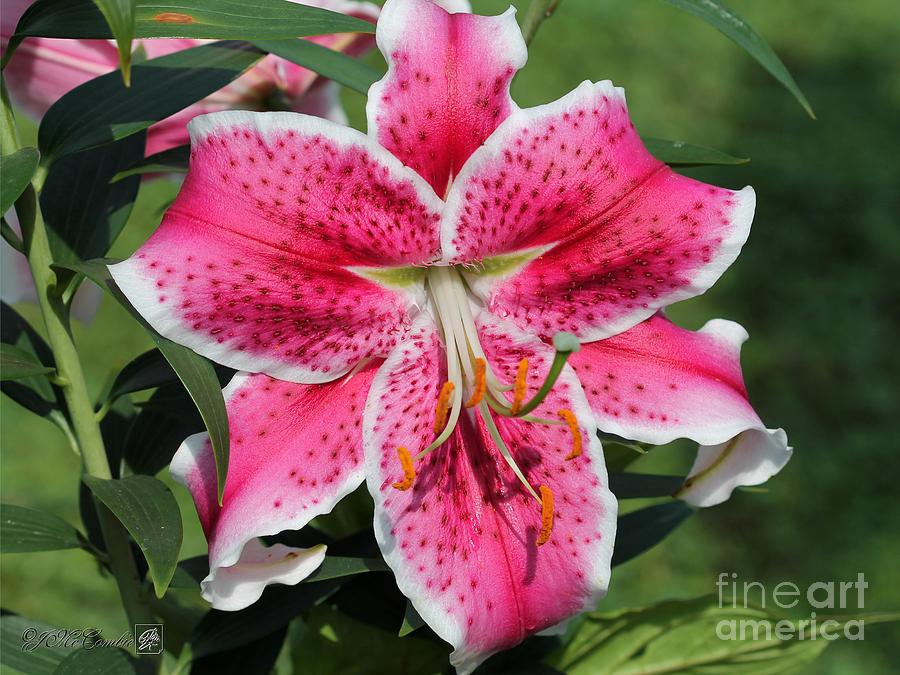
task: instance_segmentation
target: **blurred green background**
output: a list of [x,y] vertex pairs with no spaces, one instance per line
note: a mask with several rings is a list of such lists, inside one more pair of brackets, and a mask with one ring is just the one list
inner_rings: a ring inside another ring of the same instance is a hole
[[[796,456],[764,493],[744,491],[720,507],[701,512],[655,550],[615,570],[605,609],[714,592],[719,572],[737,572],[740,580],[760,580],[771,590],[781,580],[805,586],[814,581],[853,580],[862,571],[869,583],[864,610],[900,609],[897,460],[900,365],[894,343],[900,333],[900,165],[895,157],[900,144],[900,24],[895,0],[862,0],[854,2],[731,0],[729,4],[758,29],[782,57],[815,108],[819,120],[811,121],[794,99],[742,51],[709,26],[657,0],[565,0],[533,42],[528,64],[514,81],[513,94],[522,107],[554,100],[585,79],[610,79],[625,88],[636,128],[644,135],[703,144],[753,160],[745,166],[687,171],[690,175],[731,188],[754,185],[759,205],[748,246],[720,283],[706,295],[673,308],[669,316],[694,329],[712,317],[740,321],[752,335],[744,350],[745,374],[752,399],[766,424],[786,428]],[[98,576],[91,560],[79,550],[3,557],[3,606],[24,615],[66,627],[100,626],[110,636],[128,629],[111,581]],[[2,501],[50,510],[77,523],[78,462],[54,427],[28,415],[5,397],[2,402]],[[113,372],[151,344],[135,323],[113,303],[105,301],[93,325],[76,331],[94,391],[98,391]],[[900,632],[893,624],[870,627],[864,642],[834,643],[808,673],[841,674],[898,672]],[[171,181],[145,184],[129,225],[113,253],[127,256],[158,223],[161,205],[178,189]],[[693,448],[678,444],[655,451],[634,468],[657,473],[688,469]],[[204,543],[184,489],[174,487],[184,508],[187,537],[184,556],[204,553]],[[354,126],[364,127],[363,97],[348,91],[344,98]],[[474,0],[476,12],[502,12],[506,0]],[[19,307],[31,320],[39,317],[32,307]]]

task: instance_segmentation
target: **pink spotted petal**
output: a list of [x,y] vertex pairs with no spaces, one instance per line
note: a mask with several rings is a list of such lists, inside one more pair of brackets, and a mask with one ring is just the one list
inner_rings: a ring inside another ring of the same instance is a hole
[[232,367],[292,381],[312,383],[335,379],[365,357],[386,355],[409,325],[408,308],[421,301],[422,285],[414,276],[404,284],[388,287],[357,275],[351,268],[414,265],[436,256],[439,201],[423,180],[358,131],[295,113],[224,112],[192,120],[192,156],[190,169],[179,194],[156,233],[128,260],[110,268],[116,283],[143,316],[158,332],[216,361]]
[[395,155],[425,178],[439,195],[445,194],[450,178],[458,173],[470,155],[516,107],[509,95],[509,83],[516,71],[524,65],[528,53],[511,9],[497,18],[463,13],[451,14],[429,0],[387,0],[378,22],[376,35],[379,48],[388,62],[388,73],[370,89],[367,105],[369,134]]
[[324,546],[306,550],[282,546],[264,547],[256,538],[301,528],[314,517],[329,512],[341,498],[356,488],[363,480],[361,423],[366,397],[378,365],[373,363],[354,374],[333,383],[318,385],[300,385],[239,372],[225,390],[231,437],[229,467],[222,507],[217,502],[215,465],[208,437],[205,433],[189,437],[172,459],[172,475],[189,488],[209,545],[210,574],[202,583],[203,596],[218,609],[237,610],[252,604],[261,594],[265,586],[272,583],[295,584],[313,572],[324,555]]
[[[535,414],[556,418],[558,408],[571,408],[579,418],[585,453],[572,461],[563,460],[573,445],[566,426],[541,426],[495,417],[502,437],[533,486],[548,485],[555,495],[555,523],[550,540],[540,548],[535,544],[541,524],[541,507],[518,481],[493,444],[482,420],[466,412],[449,441],[416,464],[417,476],[410,491],[398,491],[391,485],[403,477],[395,449],[404,444],[414,455],[432,440],[435,403],[445,375],[443,346],[432,325],[418,324],[409,341],[397,347],[376,376],[367,406],[364,429],[368,485],[376,504],[375,532],[384,556],[395,573],[398,586],[436,633],[455,647],[451,660],[460,673],[469,673],[492,653],[515,645],[528,636],[557,624],[596,603],[607,588],[616,518],[616,501],[607,488],[605,465],[590,411],[574,372],[565,371],[556,389]],[[483,315],[479,325],[483,347],[500,378],[514,378],[519,359],[527,356],[532,362],[531,392],[535,392],[551,361],[554,351],[507,323]]]
[[[572,332],[586,342],[617,334],[651,315],[659,308],[706,291],[735,259],[747,237],[755,203],[752,188],[736,192],[707,185],[677,174],[646,152],[629,119],[622,91],[608,82],[586,83],[554,103],[514,112],[472,157],[458,176],[447,199],[442,242],[445,260],[472,264],[475,270],[486,257],[486,272],[472,282],[494,313],[510,319],[526,330],[548,338],[560,330]],[[518,264],[499,265],[490,257],[531,253]]]
[[692,489],[685,489],[684,499],[701,507],[724,501],[736,485],[754,485],[765,481],[785,465],[791,454],[784,431],[767,429],[749,402],[740,367],[740,347],[749,336],[739,324],[723,320],[712,320],[697,332],[682,329],[659,314],[617,336],[585,345],[568,360],[576,371],[602,431],[647,443],[664,444],[678,438],[689,438],[702,444],[690,475],[694,476],[715,464]]

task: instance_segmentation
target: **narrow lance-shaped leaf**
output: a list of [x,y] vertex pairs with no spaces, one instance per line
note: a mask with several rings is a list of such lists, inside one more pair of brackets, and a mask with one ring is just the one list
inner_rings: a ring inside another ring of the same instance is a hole
[[[288,39],[305,36],[355,32],[374,32],[374,25],[357,18],[319,8],[282,0],[178,0],[165,2],[134,0],[134,38],[175,37],[213,39]],[[115,36],[94,0],[36,0],[21,17],[3,59],[4,66],[18,44],[27,36],[87,39],[109,39]]]
[[[11,614],[5,614],[0,617],[0,664],[17,672],[33,675],[52,675],[59,664],[76,648],[65,641],[61,641],[52,647],[40,643],[37,638],[43,634],[58,634],[61,628],[33,619]],[[29,644],[32,648],[24,649],[24,644]],[[32,640],[26,639],[33,635]]]
[[683,485],[684,477],[679,476],[610,472],[609,477],[609,487],[618,499],[669,497]]
[[320,567],[306,578],[303,583],[322,581],[371,572],[379,572],[390,571],[387,566],[381,559],[332,556],[326,556]]
[[12,380],[47,374],[53,372],[53,368],[45,366],[32,354],[9,344],[2,343],[0,347],[0,380]]
[[198,101],[228,84],[263,56],[263,51],[244,42],[222,41],[191,48],[135,64],[132,69],[132,86],[126,88],[119,73],[110,73],[93,79],[67,93],[50,108],[43,118],[39,131],[39,146],[46,161],[50,162],[62,155],[103,145],[136,133]]
[[136,475],[118,479],[103,479],[92,476],[84,476],[83,480],[94,494],[116,517],[125,527],[140,547],[148,563],[150,577],[153,582],[157,597],[162,597],[174,573],[183,538],[181,515],[176,501],[168,487],[160,481],[149,476]]
[[681,141],[675,141],[653,138],[643,138],[644,143],[647,148],[657,159],[673,166],[737,165],[748,163],[750,159],[736,157],[714,149],[702,146],[689,144]]
[[190,157],[190,145],[186,144],[144,157],[118,173],[110,181],[114,183],[131,176],[152,173],[181,173],[187,171]]
[[136,162],[144,153],[144,134],[140,133],[111,144],[67,155],[54,162],[49,171],[40,198],[42,212],[47,228],[54,262],[66,263],[104,256],[120,234],[129,217],[140,186],[140,178],[136,176],[110,186],[110,180],[119,170]]
[[[898,620],[899,613],[864,614],[832,617],[833,623],[826,625],[821,616],[814,623],[789,619],[769,610],[751,606],[733,606],[729,599],[722,602],[715,594],[689,600],[671,600],[641,608],[586,614],[573,638],[565,647],[547,659],[553,666],[570,675],[633,675],[655,673],[713,673],[738,672],[744,675],[768,675],[793,672],[811,663],[834,639],[843,635],[858,636],[861,625]],[[825,639],[825,630],[833,637]]]
[[119,54],[120,66],[124,84],[130,86],[131,48],[135,29],[134,0],[92,0],[103,15],[116,42]]
[[243,610],[231,612],[210,610],[196,627],[190,641],[194,658],[199,658],[248,644],[282,627],[302,612],[318,604],[331,595],[342,585],[344,579],[333,579],[322,583],[310,584],[301,584],[291,587],[269,588],[260,600]]
[[84,544],[82,538],[77,530],[64,520],[54,514],[11,504],[0,504],[0,554],[81,548]]
[[[4,381],[1,386],[3,393],[28,410],[49,420],[58,426],[70,440],[74,440],[65,414],[66,406],[60,389],[50,383],[49,379],[42,374],[13,381]],[[41,336],[32,328],[25,319],[6,303],[0,303],[0,337],[3,343],[13,345],[17,348],[35,357],[43,366],[55,370],[52,352]]]
[[0,159],[0,214],[6,214],[31,181],[39,162],[40,154],[36,148],[26,147],[10,154],[3,155]]
[[732,10],[717,0],[663,0],[705,21],[727,36],[745,50],[794,96],[811,117],[815,119],[815,114],[810,104],[783,63],[760,34],[741,17]]
[[618,520],[616,541],[612,559],[612,566],[624,563],[656,545],[664,539],[693,513],[693,509],[679,499],[669,502],[652,506],[621,516]]
[[229,428],[224,400],[215,368],[211,362],[188,349],[161,336],[149,326],[114,284],[108,270],[107,265],[118,261],[101,260],[60,266],[83,274],[108,292],[142,324],[185,386],[202,417],[211,440],[216,464],[218,487],[218,499],[221,504],[227,475],[229,450]]
[[54,671],[52,675],[137,675],[138,671],[136,660],[121,649],[116,647],[84,647],[71,653],[62,660]]
[[254,40],[253,44],[266,51],[309,69],[325,77],[364,94],[368,92],[369,87],[384,74],[363,62],[350,56],[307,40]]

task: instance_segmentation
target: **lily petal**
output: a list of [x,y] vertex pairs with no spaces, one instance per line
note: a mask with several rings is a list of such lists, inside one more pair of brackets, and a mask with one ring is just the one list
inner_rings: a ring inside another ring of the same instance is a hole
[[754,428],[743,432],[727,442],[711,446],[701,446],[698,450],[697,457],[683,488],[675,495],[687,503],[699,507],[710,507],[726,501],[736,487],[760,485],[776,474],[785,466],[792,456],[792,448],[788,446],[785,432],[781,429]]
[[[450,659],[460,673],[469,673],[487,657],[596,604],[607,588],[616,518],[616,500],[609,491],[602,452],[588,406],[574,372],[566,370],[550,395],[534,414],[555,418],[558,407],[574,410],[586,446],[582,455],[569,462],[565,458],[573,443],[567,426],[531,424],[518,419],[491,417],[512,456],[534,487],[545,486],[555,495],[552,535],[542,547],[536,543],[542,526],[542,506],[529,494],[499,453],[481,418],[466,410],[449,441],[415,464],[416,476],[410,490],[401,491],[392,486],[403,474],[397,459],[397,446],[405,446],[414,455],[432,440],[434,408],[445,375],[442,343],[434,327],[424,322],[388,357],[375,379],[367,405],[364,430],[368,486],[376,504],[375,532],[384,557],[395,573],[398,586],[436,633],[456,647]],[[535,392],[553,359],[553,349],[506,323],[484,314],[479,321],[480,341],[499,378],[514,379],[520,358],[527,357],[532,365],[529,392]]]
[[[736,258],[749,233],[755,201],[750,187],[736,193],[680,176],[647,153],[629,118],[622,91],[608,82],[586,83],[554,103],[514,112],[467,162],[448,195],[441,241],[445,260],[487,270],[472,283],[492,312],[546,338],[563,329],[588,342],[614,335],[635,325],[665,305],[703,293]],[[499,274],[490,272],[497,255],[528,252],[523,263]]]
[[365,357],[386,355],[409,325],[408,309],[419,302],[423,287],[413,274],[402,288],[377,284],[354,273],[350,267],[410,266],[435,258],[440,202],[423,180],[360,132],[315,118],[292,113],[229,112],[199,117],[191,122],[192,160],[181,191],[156,232],[130,259],[109,268],[116,282],[142,316],[160,333],[222,364],[291,381],[311,383],[335,379]]
[[479,16],[463,12],[451,14],[428,0],[388,0],[378,21],[376,35],[378,46],[388,63],[388,73],[370,88],[367,105],[368,133],[382,145],[425,178],[439,195],[444,195],[452,176],[456,175],[471,154],[516,107],[509,95],[509,84],[516,71],[523,66],[527,58],[527,51],[512,9],[497,17]]
[[269,583],[296,584],[316,569],[324,556],[324,547],[296,549],[280,545],[265,548],[256,538],[301,528],[314,517],[329,512],[337,502],[364,481],[361,426],[365,400],[378,365],[373,362],[352,375],[332,383],[310,386],[275,380],[264,375],[237,374],[225,390],[231,440],[228,475],[221,508],[218,504],[215,464],[207,433],[190,436],[172,459],[171,474],[189,488],[209,544],[210,575],[201,583],[203,595],[217,609],[238,610],[255,602]]
[[725,501],[735,486],[760,484],[777,472],[788,462],[792,451],[782,430],[768,430],[749,402],[740,367],[740,347],[749,335],[738,323],[715,319],[696,332],[683,329],[659,314],[617,336],[583,345],[580,351],[570,356],[569,362],[578,374],[601,430],[641,442],[664,444],[678,438],[690,438],[701,445],[688,485],[680,496],[692,504],[706,506]]

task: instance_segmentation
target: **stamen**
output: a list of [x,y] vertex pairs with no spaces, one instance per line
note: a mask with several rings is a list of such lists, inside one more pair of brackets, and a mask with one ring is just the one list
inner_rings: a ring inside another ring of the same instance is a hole
[[582,438],[579,424],[573,412],[567,409],[563,409],[558,411],[559,416],[564,420],[568,427],[573,439],[573,446],[571,451],[564,459],[568,461],[582,455]]
[[465,408],[471,408],[479,404],[483,398],[485,394],[487,384],[486,377],[486,360],[479,358],[474,359],[475,367],[475,382],[470,400],[465,403]]
[[401,491],[407,491],[412,485],[416,475],[410,454],[406,447],[402,446],[397,449],[398,456],[404,475],[403,481],[393,482],[392,487]]
[[455,387],[454,382],[446,381],[443,386],[440,393],[435,413],[434,434],[440,434],[446,425],[451,399]]
[[[579,351],[580,347],[578,340],[574,335],[564,332],[554,334],[553,342],[556,353],[545,380],[538,391],[530,401],[513,410],[514,414],[521,417],[533,411],[541,404],[552,389],[560,375],[570,354]],[[517,388],[516,393],[518,393],[518,376],[516,382]],[[521,375],[521,362],[519,372]]]
[[513,400],[510,408],[512,415],[517,415],[522,407],[527,390],[528,358],[523,358],[519,363],[516,377],[514,385]]
[[553,529],[554,507],[553,492],[545,485],[541,485],[539,489],[541,496],[541,505],[542,509],[541,516],[541,529],[536,542],[538,546],[545,544],[550,538]]

